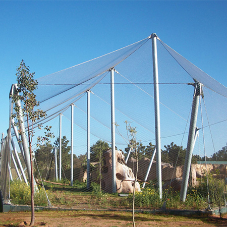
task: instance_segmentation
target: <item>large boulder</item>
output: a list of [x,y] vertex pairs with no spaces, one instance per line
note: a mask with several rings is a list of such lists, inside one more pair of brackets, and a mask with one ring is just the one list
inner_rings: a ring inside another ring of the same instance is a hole
[[[183,166],[177,166],[176,168],[173,166],[171,164],[162,162],[161,165],[162,177],[162,181],[168,181],[174,178],[178,178],[182,177],[183,170]],[[150,163],[150,159],[146,158],[142,158],[144,159],[139,160],[138,164],[139,166],[138,175],[138,179],[142,181],[144,181]],[[156,170],[156,161],[153,161],[150,171],[148,175],[147,182],[152,181],[150,180],[155,180],[157,179]],[[127,165],[134,170],[136,167],[136,159],[135,159],[131,157],[128,161]]]
[[[128,167],[125,163],[125,158],[122,152],[123,151],[115,150],[116,170],[116,189],[117,193],[132,193],[134,188],[135,177],[133,173],[131,168]],[[112,150],[107,150],[109,151],[104,152],[104,165],[102,168],[102,178],[101,183],[102,189],[103,191],[111,193],[112,191]],[[136,182],[135,187],[135,191],[140,191],[140,186],[138,182]],[[96,176],[95,178],[93,173],[92,179],[93,181],[98,178]]]

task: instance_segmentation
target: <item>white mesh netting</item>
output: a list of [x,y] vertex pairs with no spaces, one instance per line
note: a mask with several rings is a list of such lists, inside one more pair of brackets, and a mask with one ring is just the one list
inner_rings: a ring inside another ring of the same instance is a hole
[[[62,134],[70,141],[71,140],[70,127],[71,112],[69,107],[74,102],[74,154],[78,157],[82,155],[86,156],[87,148],[87,91],[91,90],[91,134],[90,143],[92,147],[99,139],[111,145],[111,118],[110,69],[115,68],[115,111],[116,147],[126,153],[131,138],[128,133],[125,122],[136,128],[136,138],[140,161],[138,176],[139,180],[143,181],[147,167],[141,160],[145,158],[150,158],[153,152],[150,145],[155,145],[154,102],[154,94],[152,52],[152,39],[148,38],[103,56],[38,79],[38,88],[36,92],[37,98],[40,102],[40,108],[47,112],[47,117],[38,123],[46,123],[53,126],[53,132],[57,138],[59,133],[58,115],[63,112]],[[203,84],[203,99],[201,96],[197,125],[199,135],[196,141],[193,154],[194,158],[194,164],[204,160],[204,156],[211,157],[226,145],[226,133],[227,119],[226,115],[227,101],[227,88],[208,75],[172,49],[159,39],[157,45],[159,78],[161,133],[162,161],[171,165],[171,170],[177,166],[183,166],[184,157],[179,151],[179,146],[186,150],[194,89],[193,84],[195,80]],[[152,169],[149,180],[155,180],[155,169]],[[135,163],[131,158],[131,167],[135,174]],[[173,148],[177,145],[176,151],[170,154],[168,149]],[[175,174],[162,179],[173,180]],[[78,180],[79,170],[75,169],[74,174]]]

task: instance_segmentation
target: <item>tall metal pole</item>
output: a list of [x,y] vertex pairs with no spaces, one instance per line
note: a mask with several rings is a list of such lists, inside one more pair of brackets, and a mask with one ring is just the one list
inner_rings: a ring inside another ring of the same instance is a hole
[[193,100],[192,104],[192,108],[190,125],[188,139],[186,155],[185,160],[184,169],[183,173],[182,184],[180,194],[180,198],[184,203],[186,199],[186,198],[188,183],[190,170],[191,164],[192,155],[195,142],[196,134],[197,128],[196,130],[197,117],[198,113],[199,101],[200,95],[202,95],[202,90],[201,83],[200,83],[196,81],[193,85],[195,87],[194,92]]
[[1,153],[3,150],[3,143],[4,137],[4,133],[2,133],[1,146]]
[[27,179],[24,172],[23,167],[20,160],[17,150],[14,143],[13,138],[11,140],[12,147],[14,151],[14,153],[16,157],[17,162],[19,166],[21,173],[25,183],[28,185]]
[[23,158],[25,161],[24,153],[21,141],[19,137],[19,134],[17,128],[14,123],[14,119],[12,117],[11,122],[11,124],[15,134],[19,147]]
[[132,151],[132,150],[131,146],[128,152],[127,156],[125,160],[125,164],[127,164],[129,157]]
[[[13,180],[11,170],[11,157],[12,153],[11,148],[11,137],[12,139],[11,130],[11,122],[13,111],[13,104],[11,94],[14,94],[12,93],[16,92],[15,86],[12,86],[11,89],[9,99],[10,104],[9,107],[10,107],[9,110],[9,127],[7,131],[7,138],[8,142],[7,144],[8,150],[6,150],[8,154],[7,153],[8,161],[7,159],[9,171],[11,181]],[[10,180],[9,183],[9,189],[8,187],[9,193],[9,199],[10,197]],[[6,176],[7,178],[7,173]]]
[[158,72],[158,68],[157,49],[157,36],[154,32],[151,36],[152,40],[152,45],[153,65],[153,71],[154,91],[154,96],[155,116],[155,129],[156,149],[156,169],[159,192],[160,199],[162,199],[162,182],[161,163],[161,148],[160,129],[160,116],[159,97],[159,87]]
[[58,180],[58,170],[57,157],[57,149],[55,146],[54,150],[55,158],[55,176],[57,182]]
[[[22,143],[24,154],[26,164],[28,173],[28,177],[30,184],[31,182],[31,168],[30,153],[28,147],[28,143],[27,138],[25,133],[25,129],[23,115],[22,111],[21,104],[20,100],[17,100],[17,105],[19,108],[19,113],[18,115],[19,119],[18,119],[20,130],[21,128],[21,137]],[[11,94],[12,94],[18,91],[16,89],[17,87],[17,85],[13,84],[11,90]],[[10,124],[11,126],[11,122],[10,120]]]
[[61,172],[62,168],[62,140],[61,142],[62,134],[61,136],[62,132],[62,113],[60,113],[59,118],[59,180],[61,180],[62,174],[62,170]]
[[11,169],[9,162],[8,163],[8,168],[10,179],[10,181],[14,181],[13,180]]
[[116,165],[115,148],[115,103],[114,86],[114,68],[112,68],[111,71],[111,133],[112,151],[112,192],[115,193],[116,193]]
[[153,161],[156,153],[156,147],[154,150],[149,164],[146,175],[145,174],[144,182],[142,188],[144,188],[148,177],[150,172],[150,170],[152,166]]
[[11,156],[16,172],[18,177],[20,181],[22,181],[21,176],[18,169],[17,164],[14,157],[13,153],[12,151]]
[[[1,186],[1,190],[3,198],[3,199],[7,199],[7,196],[9,199],[8,187],[9,189],[8,178],[9,171],[8,171],[9,153],[10,149],[9,148],[8,141],[9,143],[7,136],[2,140],[1,155]],[[7,133],[8,135],[8,132]]]
[[71,104],[71,186],[73,186],[73,137],[74,121],[74,104]]
[[90,187],[90,91],[91,90],[87,91],[87,189],[91,188]]

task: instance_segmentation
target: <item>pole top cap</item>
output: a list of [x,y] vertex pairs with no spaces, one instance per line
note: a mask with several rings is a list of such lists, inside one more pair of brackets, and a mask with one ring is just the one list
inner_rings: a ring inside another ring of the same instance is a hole
[[150,37],[151,38],[155,38],[156,37],[157,38],[158,37],[156,33],[152,33]]

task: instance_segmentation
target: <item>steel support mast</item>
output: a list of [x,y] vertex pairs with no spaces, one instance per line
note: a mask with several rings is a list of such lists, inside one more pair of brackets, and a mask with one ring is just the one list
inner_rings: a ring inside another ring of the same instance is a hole
[[23,167],[20,160],[16,147],[14,143],[13,138],[11,140],[11,144],[15,155],[16,157],[16,161],[18,164],[23,178],[25,183],[28,185],[27,179],[25,174],[24,171]]
[[71,104],[71,186],[73,186],[73,144],[74,146],[73,141],[74,143],[73,139],[74,125],[74,104]]
[[196,81],[194,82],[196,83],[192,84],[194,87],[194,93],[192,105],[192,109],[191,116],[189,132],[188,139],[186,154],[184,168],[183,174],[182,183],[180,194],[180,198],[184,203],[186,199],[186,198],[188,183],[190,170],[191,164],[192,155],[194,147],[196,136],[197,130],[196,126],[197,120],[198,111],[200,95],[202,95],[202,84]]
[[[19,111],[18,118],[19,126],[21,130],[21,138],[24,154],[26,164],[28,173],[28,177],[30,184],[31,182],[31,168],[30,153],[28,147],[28,143],[27,138],[25,132],[26,132],[25,129],[23,115],[21,105],[20,99],[16,101],[18,108],[19,106]],[[11,95],[16,94],[17,92],[17,86],[18,85],[14,84],[11,89]],[[10,121],[10,130],[11,128],[11,119]]]
[[62,174],[62,170],[61,172],[62,168],[62,143],[61,139],[62,135],[61,136],[62,132],[62,113],[60,113],[59,118],[59,180],[61,180]]
[[115,145],[115,104],[114,87],[114,68],[112,68],[111,71],[111,133],[112,151],[112,192],[115,193],[116,193],[116,168]]
[[156,150],[156,169],[159,192],[160,199],[162,199],[162,182],[161,163],[161,148],[160,129],[160,116],[159,97],[159,87],[158,72],[158,68],[157,49],[157,36],[154,32],[151,36],[152,40],[152,46],[153,66],[153,71],[154,91],[154,97],[155,117],[155,130]]
[[55,146],[54,148],[55,162],[55,178],[57,182],[58,180],[58,170],[57,157],[57,149]]
[[88,90],[87,93],[87,189],[91,188],[90,187],[90,90]]
[[153,162],[156,152],[156,147],[154,150],[149,164],[146,175],[145,174],[144,182],[142,188],[144,188],[148,178],[150,171],[151,167],[152,167]]

